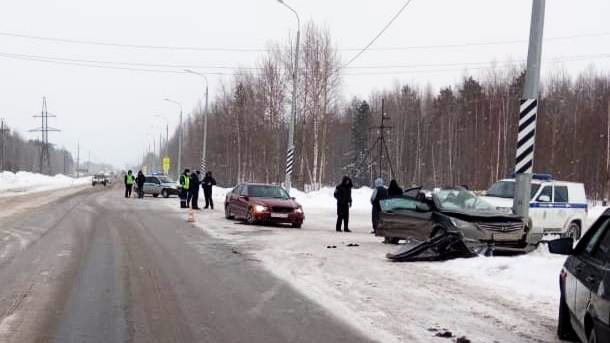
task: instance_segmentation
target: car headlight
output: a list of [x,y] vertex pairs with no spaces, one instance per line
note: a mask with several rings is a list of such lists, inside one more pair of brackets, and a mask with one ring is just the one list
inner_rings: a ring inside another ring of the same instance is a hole
[[453,225],[457,228],[462,230],[469,229],[476,229],[476,225],[472,223],[459,219],[451,217],[450,216],[450,220],[452,224]]
[[497,210],[500,212],[508,214],[512,214],[512,208],[508,207],[496,207],[496,211]]
[[302,208],[300,206],[298,209],[297,207],[294,211],[295,213],[302,214],[303,212]]
[[262,205],[255,205],[254,208],[255,212],[263,212],[267,211],[267,207]]

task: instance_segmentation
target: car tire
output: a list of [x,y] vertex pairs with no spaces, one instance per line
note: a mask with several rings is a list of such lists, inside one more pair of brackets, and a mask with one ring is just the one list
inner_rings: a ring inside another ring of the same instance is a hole
[[165,189],[163,189],[161,193],[161,194],[164,198],[168,198],[169,196],[169,194],[167,190]]
[[399,243],[400,239],[401,238],[391,237],[384,237],[384,239],[383,243],[386,244],[394,244],[394,245]]
[[577,337],[571,323],[570,314],[562,291],[560,298],[558,321],[557,330],[558,339],[559,337],[561,340],[576,341]]
[[231,214],[228,203],[226,206],[225,204],[225,218],[228,219],[232,219],[235,217]]
[[248,211],[246,218],[246,220],[247,224],[252,225],[254,225],[256,222],[252,207]]
[[158,194],[153,194],[152,196],[155,198],[156,198],[160,195]]
[[580,225],[576,222],[571,222],[565,234],[565,237],[570,237],[574,239],[574,241],[576,241],[580,239],[581,235],[581,229]]

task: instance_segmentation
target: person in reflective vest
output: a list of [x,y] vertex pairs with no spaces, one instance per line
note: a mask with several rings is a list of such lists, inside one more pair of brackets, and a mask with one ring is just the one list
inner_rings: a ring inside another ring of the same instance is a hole
[[125,176],[124,178],[125,190],[125,197],[127,198],[131,197],[132,189],[135,182],[135,177],[132,172],[132,170],[129,170]]
[[189,174],[190,170],[189,169],[185,169],[179,180],[180,188],[180,207],[183,208],[188,208],[187,201],[188,191],[190,187],[190,179]]

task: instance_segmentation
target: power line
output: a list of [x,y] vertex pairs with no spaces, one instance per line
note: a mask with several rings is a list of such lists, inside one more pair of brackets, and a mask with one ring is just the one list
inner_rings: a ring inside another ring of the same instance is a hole
[[[205,52],[264,52],[269,50],[262,48],[242,48],[220,47],[183,46],[167,45],[152,45],[129,43],[106,42],[89,40],[80,40],[55,37],[32,35],[8,32],[0,32],[0,36],[23,39],[54,42],[59,43],[109,47],[141,49],[166,50],[200,51]],[[418,49],[435,49],[454,48],[478,46],[502,45],[526,43],[529,40],[501,40],[497,41],[471,42],[404,46],[369,48],[366,51],[394,51]],[[571,35],[550,37],[544,39],[545,42],[586,38],[610,36],[610,32],[598,32],[596,33],[587,33]],[[359,51],[363,48],[339,48],[338,51]]]
[[[5,58],[54,64],[67,65],[97,69],[104,69],[143,72],[179,74],[188,74],[183,70],[186,65],[174,64],[152,64],[133,62],[122,62],[52,57],[36,55],[17,54],[0,51],[0,58]],[[357,71],[345,73],[344,75],[379,75],[422,72],[446,72],[463,70],[464,67],[471,69],[483,69],[504,64],[508,66],[513,66],[524,61],[524,59],[519,59],[514,62],[499,63],[495,62],[468,62],[425,64],[395,65],[373,65],[348,67],[344,69],[353,70],[361,70],[398,69],[398,70],[383,72],[357,72]],[[579,61],[591,59],[600,59],[609,58],[610,54],[592,54],[590,55],[585,55],[563,56],[546,59],[545,63],[555,63]],[[209,75],[228,76],[250,74],[256,75],[256,72],[249,72],[243,73],[238,70],[249,69],[244,67],[233,67],[235,71],[227,72],[205,72]],[[410,69],[433,68],[436,67],[463,67],[458,69],[424,70],[415,71],[399,70],[402,69]],[[170,69],[146,68],[141,66],[161,67]],[[203,66],[196,66],[197,69],[206,68]],[[228,69],[231,67],[221,67]]]
[[377,35],[361,50],[345,64],[344,65],[343,67],[347,67],[363,54],[391,25],[400,15],[412,1],[413,0],[408,0],[391,19]]

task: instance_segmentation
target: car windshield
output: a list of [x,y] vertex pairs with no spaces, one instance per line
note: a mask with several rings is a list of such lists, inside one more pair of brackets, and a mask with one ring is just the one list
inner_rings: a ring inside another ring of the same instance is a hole
[[164,176],[159,176],[158,178],[161,183],[175,183],[175,181],[174,181],[168,177]]
[[289,197],[288,193],[281,187],[279,186],[252,185],[251,185],[248,185],[248,195],[253,197],[270,198],[275,198],[288,199]]
[[386,212],[406,210],[415,210],[417,206],[418,202],[414,199],[409,197],[404,196],[400,197],[389,198],[381,201],[380,203],[382,210]]
[[441,210],[465,210],[484,211],[495,210],[495,207],[485,201],[479,197],[468,191],[461,189],[441,189],[433,193],[434,199]]
[[[503,198],[507,198],[511,199],[514,197],[515,187],[515,181],[498,181],[489,188],[486,194],[488,196]],[[532,184],[531,189],[530,198],[532,198],[537,192],[540,187],[540,184]]]

